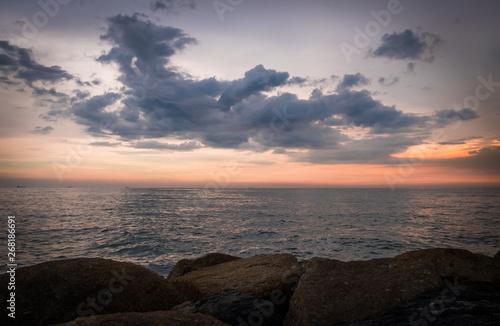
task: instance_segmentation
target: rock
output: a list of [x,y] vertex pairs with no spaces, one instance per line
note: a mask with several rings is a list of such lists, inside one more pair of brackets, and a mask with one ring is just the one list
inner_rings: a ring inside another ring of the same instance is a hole
[[346,326],[400,325],[431,325],[435,326],[458,325],[482,326],[487,325],[495,326],[500,324],[500,282],[472,282],[464,281],[457,284],[455,280],[445,280],[446,288],[432,290],[409,300],[401,302],[392,307],[358,322],[336,324]]
[[[160,310],[166,310],[180,303],[178,292],[166,279],[143,267],[131,263],[119,262],[107,259],[85,258],[73,259],[48,262],[18,269],[16,273],[16,321],[24,325],[42,325],[66,322],[82,316],[123,312],[140,312]],[[0,284],[6,286],[9,274],[0,275]],[[0,324],[6,325],[7,314],[1,314],[0,319]],[[0,302],[6,302],[5,291],[0,291]]]
[[250,294],[257,298],[266,300],[270,299],[275,303],[281,304],[291,297],[293,290],[302,274],[302,270],[294,256],[287,254],[277,254],[273,255],[260,255],[238,260],[235,260],[221,264],[201,269],[191,272],[172,281],[182,297],[186,301],[201,298],[205,296],[216,294],[227,289],[233,289]]
[[495,259],[500,260],[500,249],[494,256]]
[[375,259],[367,261],[361,261],[343,262],[335,260],[313,258],[305,266],[305,271],[291,300],[289,311],[285,319],[284,325],[291,326],[330,325],[341,322],[350,322],[362,319],[376,313],[401,301],[406,300],[431,289],[441,287],[443,284],[440,277],[432,266],[422,261],[407,259]]
[[131,313],[123,313],[111,314],[87,317],[81,317],[73,321],[63,324],[59,324],[59,326],[136,326],[162,326],[166,325],[171,326],[228,326],[228,325],[210,316],[200,314],[196,314],[180,311],[157,311],[153,312]]
[[437,248],[412,251],[396,256],[395,258],[410,258],[424,261],[434,265],[441,276],[446,277],[456,277],[463,280],[478,281],[489,281],[500,280],[500,260],[483,255],[470,253],[470,251],[458,249]]
[[276,310],[273,303],[269,301],[257,299],[251,295],[235,290],[225,290],[217,294],[186,302],[171,309],[178,310],[194,313],[199,313],[209,315],[219,320],[228,324],[237,326],[247,324],[252,325],[257,324],[261,326],[270,326],[282,324],[283,320],[276,314]]
[[167,280],[172,281],[177,278],[190,272],[195,271],[199,269],[212,266],[231,261],[236,260],[242,258],[229,255],[218,253],[210,253],[194,260],[187,259],[183,259],[177,262],[173,269],[168,275]]

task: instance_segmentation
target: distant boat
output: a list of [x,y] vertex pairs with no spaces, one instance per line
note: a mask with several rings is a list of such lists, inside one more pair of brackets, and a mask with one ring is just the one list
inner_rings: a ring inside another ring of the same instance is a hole
[[71,186],[66,186],[66,188],[74,188]]
[[17,185],[17,188],[26,188],[26,186],[22,185]]

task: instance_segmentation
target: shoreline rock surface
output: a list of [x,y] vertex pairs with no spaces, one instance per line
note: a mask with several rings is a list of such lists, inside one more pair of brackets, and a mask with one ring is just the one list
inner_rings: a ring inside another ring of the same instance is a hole
[[[18,269],[16,273],[16,325],[23,325],[136,325],[215,325],[250,325],[273,326],[344,325],[359,326],[391,324],[440,325],[465,321],[470,325],[500,325],[500,251],[493,257],[474,254],[466,250],[438,248],[412,251],[390,258],[345,262],[332,259],[314,258],[299,263],[294,256],[287,254],[260,255],[244,258],[215,253],[192,260],[180,260],[166,279],[143,267],[129,263],[97,258],[81,258],[48,262]],[[0,299],[5,303],[8,297],[7,286],[9,275],[4,273],[0,278]],[[5,312],[0,318],[0,324],[7,325],[12,321]],[[475,318],[479,323],[468,322]]]

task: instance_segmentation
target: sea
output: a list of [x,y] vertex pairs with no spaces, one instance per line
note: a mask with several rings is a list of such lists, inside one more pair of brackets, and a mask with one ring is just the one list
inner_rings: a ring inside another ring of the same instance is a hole
[[500,249],[500,188],[406,189],[216,189],[76,188],[2,188],[0,192],[0,212],[3,223],[2,249],[3,273],[7,262],[7,216],[16,216],[16,263],[21,267],[47,261],[80,257],[98,257],[130,262],[141,265],[166,277],[177,261],[184,258],[196,258],[214,251],[242,257],[262,254],[289,253],[302,260],[318,256],[346,261],[390,257],[412,250],[437,247],[460,248],[491,256]]

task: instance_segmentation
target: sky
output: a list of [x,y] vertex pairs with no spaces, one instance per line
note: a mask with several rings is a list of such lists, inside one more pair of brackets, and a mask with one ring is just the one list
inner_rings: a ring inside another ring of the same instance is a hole
[[216,189],[239,187],[341,187],[500,186],[500,37],[500,1],[374,0],[370,1],[300,0],[44,0],[38,1],[0,1],[0,186],[13,187],[18,185],[55,187],[80,186],[197,187]]

